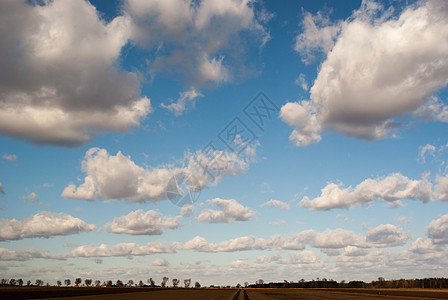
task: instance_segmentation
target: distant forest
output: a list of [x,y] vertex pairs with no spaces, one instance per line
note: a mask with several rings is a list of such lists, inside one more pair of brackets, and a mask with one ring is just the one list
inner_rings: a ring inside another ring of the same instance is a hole
[[297,282],[289,281],[273,283],[266,283],[262,280],[258,280],[255,284],[248,285],[249,288],[428,288],[432,289],[439,288],[448,288],[448,278],[435,278],[413,279],[386,280],[380,276],[377,281],[373,281],[369,283],[362,281],[352,281],[346,282],[343,280],[339,282],[333,280],[321,279],[317,278],[316,280],[306,281],[303,279]]

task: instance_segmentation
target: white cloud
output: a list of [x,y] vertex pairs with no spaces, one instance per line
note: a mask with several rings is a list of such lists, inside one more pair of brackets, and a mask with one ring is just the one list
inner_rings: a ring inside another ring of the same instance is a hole
[[341,24],[330,24],[329,17],[321,12],[319,12],[314,16],[308,12],[304,12],[304,18],[302,24],[303,32],[296,37],[294,49],[301,54],[303,63],[310,64],[315,58],[315,53],[318,52],[328,53],[333,47],[337,36],[341,29]]
[[91,245],[89,246],[80,246],[62,255],[65,258],[88,257],[113,257],[126,256],[130,257],[135,256],[143,256],[161,253],[172,253],[173,251],[169,249],[159,242],[150,242],[143,246],[133,243],[122,243],[110,246],[103,244],[96,246]]
[[337,256],[341,255],[342,251],[342,249],[340,248],[335,249],[331,248],[321,248],[320,250],[321,252],[326,254],[326,255],[331,257],[332,256]]
[[[152,78],[158,73],[173,73],[188,86],[196,87],[208,84],[217,85],[253,73],[245,67],[245,42],[249,39],[261,47],[269,40],[269,34],[265,27],[270,15],[247,0],[206,0],[198,2],[190,0],[125,0],[120,15],[108,22],[102,19],[93,5],[87,0],[48,1],[33,5],[23,1],[5,0],[0,3],[0,33],[4,42],[0,47],[1,82],[0,87],[0,134],[30,140],[36,143],[69,146],[77,146],[93,138],[100,133],[112,131],[124,132],[139,125],[151,111],[150,99],[141,96],[140,82],[143,73],[138,70],[134,72],[125,71],[120,66],[121,52],[128,43],[142,51]],[[201,94],[192,88],[180,95],[179,101],[164,106],[176,114],[181,114]]]
[[283,236],[276,235],[272,237],[268,243],[272,247],[279,250],[300,250],[304,249],[306,245],[326,251],[325,249],[341,249],[348,246],[367,247],[364,236],[356,234],[350,231],[339,228],[334,230],[328,229],[323,232],[318,232],[314,230],[307,230],[288,236]]
[[195,103],[195,99],[203,96],[201,93],[194,88],[190,88],[190,89],[184,92],[179,93],[179,97],[177,101],[178,102],[171,102],[170,104],[166,104],[162,103],[161,106],[162,107],[167,109],[171,112],[176,116],[178,116],[182,115],[184,111],[188,109],[188,106],[194,107]]
[[31,248],[26,249],[12,250],[12,251],[4,248],[0,248],[0,260],[5,261],[25,261],[37,258],[50,259],[63,259],[55,255],[46,252],[44,252]]
[[144,256],[165,253],[172,253],[175,251],[159,242],[150,242],[145,245],[140,245],[133,243],[122,243],[111,246],[104,244],[98,246],[92,245],[88,245],[78,246],[71,251],[60,254],[52,254],[46,251],[37,250],[32,248],[15,250],[12,251],[4,248],[0,248],[0,260],[7,261],[25,261],[37,258],[64,260],[70,258],[90,258],[113,257],[123,257]]
[[307,243],[311,246],[317,248],[330,248],[335,249],[344,248],[348,246],[352,246],[365,247],[365,238],[360,235],[356,234],[351,231],[346,230],[340,228],[333,230],[328,229],[323,232],[317,232],[313,230],[307,230],[300,233],[302,235],[307,238]]
[[256,263],[258,264],[262,264],[269,263],[275,261],[277,261],[282,258],[281,257],[279,254],[274,254],[269,256],[265,255],[262,255],[256,258]]
[[147,170],[135,164],[130,158],[125,156],[119,151],[115,156],[109,155],[105,149],[91,148],[86,152],[84,161],[82,163],[82,169],[87,175],[81,185],[77,187],[72,183],[64,189],[62,196],[68,198],[73,198],[93,201],[95,197],[99,199],[123,199],[126,201],[137,202],[145,199],[158,200],[165,196],[166,187],[173,174],[167,169],[157,169]]
[[[158,241],[140,245],[133,243],[122,243],[110,246],[105,244],[97,245],[69,245],[76,248],[68,252],[57,254],[35,249],[21,249],[12,251],[0,247],[0,259],[21,261],[30,260],[35,258],[54,259],[83,258],[122,257],[144,256],[165,253],[174,253],[178,250],[187,250],[210,253],[261,250],[294,250],[286,259],[277,253],[270,256],[261,256],[257,258],[257,264],[263,264],[273,262],[281,264],[309,264],[318,261],[319,255],[309,250],[298,252],[308,246],[319,249],[329,256],[339,256],[334,262],[338,266],[332,266],[332,260],[328,260],[326,267],[333,269],[341,267],[358,266],[368,267],[374,265],[375,259],[394,264],[393,260],[413,259],[412,261],[420,263],[423,259],[434,264],[437,257],[429,257],[409,256],[409,253],[434,253],[437,246],[432,244],[430,240],[426,239],[414,242],[407,253],[401,253],[399,257],[391,258],[387,255],[393,255],[382,251],[368,251],[368,247],[389,247],[403,245],[409,238],[400,230],[402,228],[387,224],[370,230],[367,234],[367,238],[350,231],[339,229],[328,229],[322,232],[318,232],[314,230],[307,230],[288,236],[275,235],[268,239],[245,236],[210,244],[205,238],[198,236],[184,243],[174,242],[167,244]],[[167,265],[165,259],[160,258],[153,261],[153,265],[162,266]],[[250,263],[240,259],[235,265],[252,267]],[[325,266],[316,266],[320,268]]]
[[233,199],[228,200],[224,199],[217,198],[206,201],[209,203],[214,204],[220,209],[214,210],[207,208],[203,209],[200,213],[195,219],[197,222],[218,223],[232,223],[236,222],[247,221],[255,215],[255,212],[251,209],[242,205]]
[[434,194],[435,198],[441,201],[448,201],[448,175],[443,176],[437,175],[436,178],[436,182],[434,190]]
[[435,156],[436,147],[432,145],[428,144],[427,145],[419,147],[419,150],[418,161],[422,163],[426,163],[426,156],[427,152],[433,159]]
[[239,251],[258,250],[262,250],[266,249],[271,248],[269,241],[260,238],[256,238],[252,236],[239,237],[234,239],[214,244],[215,243],[208,243],[206,239],[197,235],[196,237],[182,245],[182,243],[176,247],[187,250],[194,250],[200,252],[234,252]]
[[275,255],[271,256],[270,259],[272,261],[281,264],[294,265],[313,264],[317,262],[319,257],[319,255],[312,251],[308,250],[303,250],[305,251],[295,252],[290,252],[286,258],[282,258]]
[[410,223],[410,219],[405,217],[406,216],[400,216],[399,218],[398,216],[397,222],[402,223],[410,224],[408,223]]
[[42,204],[40,200],[39,199],[39,198],[35,192],[31,192],[31,193],[25,196],[23,196],[23,199],[30,202],[30,203],[37,204],[41,205]]
[[[324,48],[328,53],[310,90],[311,100],[288,103],[281,108],[280,117],[295,129],[289,138],[298,146],[304,146],[321,141],[320,132],[324,130],[336,131],[348,136],[371,140],[376,140],[395,136],[393,130],[400,126],[399,118],[409,113],[415,112],[426,104],[428,97],[447,85],[448,81],[448,4],[441,0],[430,0],[417,6],[407,7],[398,18],[392,18],[389,10],[385,11],[375,1],[364,1],[360,9],[347,20],[334,27],[323,22],[318,29],[312,16],[306,15],[305,24],[309,23],[298,39],[304,47],[295,47],[299,51],[305,51],[304,60],[308,59],[306,49]],[[334,32],[338,32],[340,28],[335,44],[331,44]],[[309,37],[317,40],[305,40]]]
[[434,251],[441,250],[437,248],[437,246],[432,243],[431,239],[423,238],[417,238],[416,240],[412,242],[411,246],[409,247],[409,251],[422,254],[436,252]]
[[318,142],[322,139],[318,132],[321,130],[321,125],[317,118],[316,109],[310,101],[302,101],[299,103],[295,103],[289,102],[282,106],[279,116],[285,122],[295,128],[289,137],[290,141],[294,142],[297,146],[307,146]]
[[149,62],[150,73],[164,72],[180,74],[188,85],[198,86],[210,83],[217,84],[228,81],[237,74],[244,74],[243,68],[244,64],[242,57],[244,53],[241,42],[242,36],[257,41],[260,46],[264,45],[269,38],[269,34],[262,24],[267,20],[264,13],[255,9],[251,2],[246,0],[206,0],[198,2],[187,0],[175,0],[171,1],[159,0],[126,0],[125,5],[125,12],[133,20],[132,39],[142,47],[148,49],[157,49],[157,56]]
[[402,245],[406,243],[409,239],[409,238],[402,230],[401,226],[396,226],[389,224],[382,224],[369,230],[366,235],[366,239],[367,243],[376,247],[393,247]]
[[156,211],[150,210],[145,212],[141,210],[134,211],[126,215],[114,218],[113,222],[106,224],[105,227],[110,232],[118,234],[145,235],[158,235],[163,234],[163,228],[176,229],[180,226],[179,222],[181,217],[165,217]]
[[6,154],[6,153],[2,155],[2,158],[11,162],[17,162],[17,156],[14,154]]
[[267,206],[272,208],[273,207],[277,207],[281,209],[282,210],[289,210],[290,208],[290,206],[288,204],[278,200],[274,200],[272,199],[262,204],[261,207],[265,207]]
[[297,79],[296,78],[295,83],[296,85],[301,87],[304,91],[308,91],[309,88],[308,83],[306,79],[305,74],[301,73]]
[[139,81],[136,74],[119,70],[118,61],[122,47],[128,42],[131,22],[128,17],[120,16],[107,23],[100,19],[94,6],[86,1],[69,0],[65,1],[48,1],[41,5],[29,5],[22,1],[7,0],[0,3],[0,34],[5,42],[0,45],[0,75],[3,79],[0,84],[0,133],[38,143],[72,146],[81,144],[91,139],[100,132],[109,131],[127,131],[130,127],[137,126],[151,110],[149,99],[140,97]]
[[188,217],[192,215],[194,211],[194,206],[189,204],[186,204],[182,206],[181,211],[181,216],[184,217]]
[[402,202],[401,200],[393,200],[395,201],[388,202],[386,205],[386,207],[391,208],[405,207],[405,206]]
[[431,222],[426,229],[427,234],[434,244],[448,244],[448,215],[444,215],[439,218],[435,220],[431,221]]
[[269,222],[269,225],[276,226],[278,226],[286,224],[286,221],[284,220],[277,220],[279,221],[275,221]]
[[231,175],[233,176],[245,172],[250,164],[255,159],[257,143],[253,145],[248,145],[245,150],[239,154],[235,152],[227,152],[219,150],[215,150],[210,152],[198,151],[195,153],[186,155],[187,166],[182,170],[187,178],[191,181],[191,185],[195,186],[197,189],[201,189],[210,184],[216,184],[225,176]]
[[289,236],[285,236],[275,235],[270,238],[270,241],[266,241],[268,246],[280,250],[303,250],[308,242],[309,242],[309,238],[307,238],[303,236],[303,232],[302,232]]
[[219,59],[214,58],[210,60],[209,58],[204,57],[201,62],[199,66],[198,75],[198,80],[201,82],[211,81],[216,82],[224,82],[229,81],[229,72],[223,65],[223,61],[224,57],[220,57]]
[[394,173],[386,177],[374,179],[367,179],[355,187],[342,188],[341,186],[334,183],[330,183],[321,190],[321,196],[311,199],[306,196],[300,201],[301,205],[312,210],[327,210],[337,208],[341,208],[348,209],[357,205],[369,205],[372,201],[381,200],[392,202],[402,199],[414,199],[426,202],[431,201],[432,189],[432,185],[425,177],[420,180],[412,180],[398,173]]
[[62,213],[45,212],[40,212],[22,221],[14,219],[0,219],[0,240],[15,240],[34,237],[43,237],[48,238],[52,236],[77,234],[78,233],[96,230],[96,225],[88,224],[81,220],[70,215]]
[[425,104],[421,106],[413,113],[415,116],[419,116],[423,117],[423,119],[427,121],[431,121],[448,122],[448,106],[441,101],[436,96],[431,96],[426,102]]
[[369,252],[368,250],[364,248],[360,248],[355,246],[348,246],[344,248],[344,255],[349,256],[364,256],[368,254]]
[[75,248],[79,246],[77,243],[64,243],[62,246],[62,247],[67,248]]
[[[128,202],[158,201],[167,198],[167,191],[176,192],[182,195],[183,191],[179,191],[173,178],[184,181],[191,191],[198,191],[209,185],[216,184],[226,175],[236,175],[242,173],[248,168],[248,164],[254,154],[254,150],[248,155],[242,155],[216,150],[211,157],[202,151],[186,154],[183,163],[184,167],[165,167],[149,169],[136,165],[129,156],[125,156],[119,151],[115,156],[108,153],[105,149],[91,148],[86,153],[82,165],[82,169],[87,175],[81,185],[69,184],[62,192],[63,197],[92,201],[96,199],[116,199]],[[213,178],[209,172],[214,173]],[[246,149],[252,149],[249,145]]]
[[166,259],[162,258],[156,258],[152,263],[151,265],[153,266],[157,266],[168,267],[170,264]]
[[230,252],[254,250],[303,250],[306,245],[323,250],[326,249],[342,249],[348,246],[354,246],[364,248],[368,246],[364,237],[347,230],[339,229],[332,230],[328,229],[323,232],[318,232],[314,230],[307,230],[288,236],[275,235],[268,239],[258,238],[251,236],[245,236],[217,243],[209,243],[205,238],[198,236],[183,244],[175,242],[173,247],[177,249],[192,250],[200,252]]

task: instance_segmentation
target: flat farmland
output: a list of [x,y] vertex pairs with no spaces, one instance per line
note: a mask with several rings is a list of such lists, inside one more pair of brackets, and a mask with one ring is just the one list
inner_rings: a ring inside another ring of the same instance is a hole
[[300,299],[307,300],[328,299],[330,300],[335,299],[398,299],[448,299],[448,290],[412,289],[345,289],[339,288],[341,289],[246,289],[248,299],[264,300],[273,299],[283,300],[290,299]]
[[416,299],[448,299],[448,290],[424,289],[260,289],[256,288],[252,289],[212,289],[204,288],[200,289],[144,288],[86,288],[82,287],[78,288],[34,287],[5,287],[0,289],[0,299],[78,299],[82,300],[93,299],[150,299],[154,300],[173,299],[183,299],[204,300],[208,299],[225,300],[272,300],[301,299],[305,300],[330,299]]

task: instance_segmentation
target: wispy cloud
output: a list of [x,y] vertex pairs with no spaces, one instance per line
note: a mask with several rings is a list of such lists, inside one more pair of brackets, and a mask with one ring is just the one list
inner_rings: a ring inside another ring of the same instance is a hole
[[268,201],[262,204],[261,203],[261,207],[276,207],[281,209],[282,210],[289,210],[290,208],[289,204],[283,202],[278,200],[274,200],[272,199]]
[[31,192],[31,193],[27,195],[22,197],[22,199],[27,201],[33,204],[42,205],[42,203],[39,199],[38,195],[34,192]]
[[11,162],[17,162],[17,156],[14,154],[8,154],[4,153],[2,156],[2,158]]
[[194,88],[191,88],[191,89],[184,92],[181,92],[179,97],[176,102],[171,101],[171,103],[169,104],[161,103],[161,107],[162,107],[168,110],[174,114],[175,116],[179,116],[183,114],[189,107],[194,107],[195,103],[195,99],[199,97],[203,97],[203,95],[198,91]]

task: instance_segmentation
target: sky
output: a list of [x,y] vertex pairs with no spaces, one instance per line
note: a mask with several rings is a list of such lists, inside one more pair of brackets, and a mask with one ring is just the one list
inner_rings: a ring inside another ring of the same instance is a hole
[[445,277],[448,264],[448,88],[448,1],[439,0],[415,1],[394,0],[374,1],[297,0],[273,1],[223,0],[27,0],[2,0],[0,6],[0,268],[2,277],[54,283],[73,278],[120,281],[154,279],[158,285],[164,277],[193,280],[205,285],[237,285],[262,279],[266,282],[323,278],[340,281],[436,277]]

